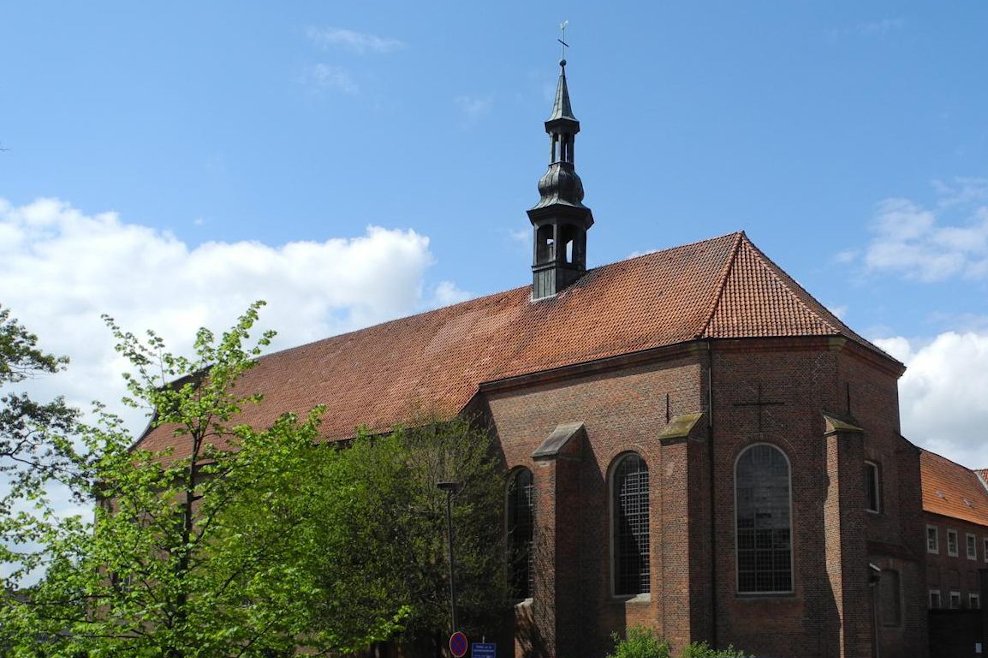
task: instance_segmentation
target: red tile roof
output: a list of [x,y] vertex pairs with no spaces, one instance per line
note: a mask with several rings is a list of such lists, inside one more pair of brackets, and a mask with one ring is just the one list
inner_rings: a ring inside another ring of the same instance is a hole
[[988,491],[977,473],[963,466],[934,453],[922,449],[920,459],[924,511],[972,522],[988,527]]
[[[279,413],[290,411],[302,414],[319,403],[326,406],[322,429],[329,440],[350,437],[358,424],[382,430],[419,412],[455,415],[471,400],[481,383],[704,338],[845,336],[891,359],[841,322],[765,256],[740,232],[595,268],[557,296],[532,302],[529,285],[349,333],[262,357],[241,382],[242,390],[265,394],[262,405],[245,410],[243,421],[260,426],[270,424]],[[145,448],[160,449],[174,442],[169,432],[157,429],[143,439]]]

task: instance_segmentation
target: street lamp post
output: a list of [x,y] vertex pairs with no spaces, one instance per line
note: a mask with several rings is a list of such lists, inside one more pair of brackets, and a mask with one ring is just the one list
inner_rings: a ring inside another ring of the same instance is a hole
[[453,532],[451,512],[452,497],[460,488],[460,483],[448,481],[437,482],[437,487],[441,490],[446,492],[447,496],[447,507],[446,511],[448,542],[449,568],[450,597],[451,611],[452,633],[458,632],[456,610],[456,594],[454,574],[455,570],[453,543]]

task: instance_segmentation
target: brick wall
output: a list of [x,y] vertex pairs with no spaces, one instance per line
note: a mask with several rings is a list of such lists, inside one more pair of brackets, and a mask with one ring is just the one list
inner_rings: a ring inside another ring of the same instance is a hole
[[[954,591],[960,594],[960,609],[969,609],[970,605],[970,594],[981,595],[981,579],[979,570],[988,567],[988,554],[985,550],[985,540],[988,540],[988,529],[983,526],[953,518],[929,513],[924,513],[924,534],[928,525],[937,529],[938,540],[936,546],[937,552],[930,552],[924,544],[926,563],[926,596],[924,600],[928,601],[929,590],[940,591],[943,609],[950,608],[950,592]],[[951,555],[948,551],[948,529],[957,532],[957,555]],[[975,537],[975,554],[973,560],[967,557],[966,538],[969,533]],[[985,602],[981,601],[982,608]]]
[[[707,639],[721,646],[731,643],[757,655],[870,658],[874,631],[867,562],[875,559],[901,572],[904,624],[879,631],[884,657],[923,655],[927,643],[918,454],[898,433],[897,368],[838,338],[699,342],[645,362],[606,369],[586,368],[573,376],[495,384],[482,389],[487,414],[500,439],[506,467],[530,467],[537,483],[536,516],[552,508],[554,529],[541,531],[548,542],[535,576],[553,584],[540,590],[523,613],[537,621],[549,654],[571,641],[566,656],[604,656],[611,647],[609,635],[639,623],[652,628],[678,646],[692,639]],[[782,596],[738,595],[736,583],[734,495],[734,461],[746,447],[763,441],[784,450],[791,464],[794,592]],[[651,595],[628,599],[611,595],[608,469],[617,457],[632,449],[650,466]],[[577,475],[564,488],[555,483],[557,466],[533,461],[532,453],[558,424],[584,422],[587,442],[580,460],[568,466]],[[864,458],[882,464],[883,506],[879,514],[864,513]],[[824,412],[847,415],[862,429],[853,447],[828,442]],[[698,412],[706,413],[689,438],[664,444],[657,438],[672,417]],[[550,592],[563,589],[579,599],[579,606],[559,605]],[[580,532],[558,533],[560,509]],[[564,586],[552,564],[564,560],[578,568],[566,569]]]

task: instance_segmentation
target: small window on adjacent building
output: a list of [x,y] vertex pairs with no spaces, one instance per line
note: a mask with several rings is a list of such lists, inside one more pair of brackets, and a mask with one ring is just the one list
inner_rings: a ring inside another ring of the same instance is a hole
[[948,529],[947,532],[947,553],[951,556],[958,556],[958,535],[956,530]]
[[959,591],[951,591],[949,595],[949,609],[959,609],[961,605],[961,595]]
[[929,592],[929,609],[939,609],[942,607],[941,598],[941,594],[940,590],[936,589],[930,589]]
[[980,609],[980,595],[975,593],[969,593],[969,609]]
[[881,511],[880,507],[881,501],[881,491],[880,474],[878,464],[866,460],[865,467],[866,510],[877,513]]
[[966,557],[971,560],[977,560],[976,538],[975,534],[966,533]]
[[[927,551],[934,554],[939,553],[939,549],[938,530],[937,526],[927,525]],[[988,539],[986,539],[986,551],[988,551]]]
[[901,626],[901,589],[899,572],[894,570],[883,570],[880,575],[879,588],[879,616],[883,626]]

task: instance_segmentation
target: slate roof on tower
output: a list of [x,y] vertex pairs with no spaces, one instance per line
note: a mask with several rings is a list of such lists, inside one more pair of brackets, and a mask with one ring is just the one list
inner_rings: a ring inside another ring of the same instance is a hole
[[[245,393],[264,393],[263,403],[245,408],[243,422],[265,427],[283,412],[305,413],[318,404],[326,406],[322,429],[328,440],[350,438],[359,424],[381,431],[424,411],[450,417],[462,411],[483,383],[704,339],[812,336],[843,336],[897,364],[892,358],[851,330],[763,254],[740,232],[637,257],[593,269],[556,296],[532,302],[530,285],[340,335],[262,357],[237,386]],[[160,427],[143,437],[141,447],[158,451],[177,442],[170,431]]]

